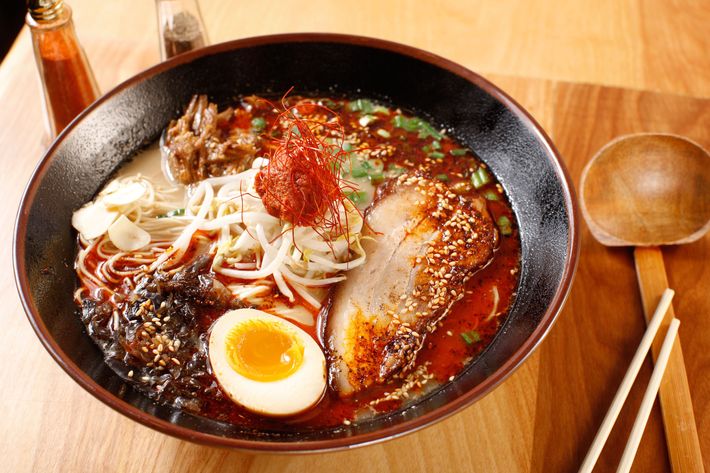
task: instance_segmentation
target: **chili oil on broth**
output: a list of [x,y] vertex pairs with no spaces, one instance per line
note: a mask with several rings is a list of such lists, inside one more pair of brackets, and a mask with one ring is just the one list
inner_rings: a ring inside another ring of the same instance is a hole
[[[513,212],[500,184],[472,152],[424,121],[399,110],[389,109],[368,100],[313,99],[337,113],[345,133],[344,150],[350,158],[342,170],[345,181],[358,187],[348,189],[348,198],[362,210],[366,210],[381,185],[397,176],[424,168],[429,176],[446,184],[450,190],[461,196],[484,195],[488,210],[500,229],[500,242],[490,263],[478,271],[466,282],[465,295],[439,323],[437,331],[427,334],[424,345],[418,354],[416,367],[406,376],[342,399],[330,384],[319,403],[302,413],[287,418],[274,418],[253,413],[232,401],[225,395],[213,373],[206,353],[210,328],[227,309],[206,304],[193,309],[192,319],[179,321],[179,316],[162,314],[157,318],[169,334],[179,334],[181,345],[162,349],[177,361],[161,376],[141,376],[130,346],[135,340],[136,305],[152,299],[150,289],[121,280],[107,283],[117,296],[112,296],[81,277],[78,298],[89,295],[95,300],[94,307],[109,304],[114,310],[87,311],[85,305],[82,315],[88,333],[100,346],[109,365],[119,376],[153,399],[194,414],[251,428],[273,430],[333,427],[405,407],[422,395],[453,379],[491,343],[511,306],[518,283],[520,243]],[[170,190],[170,204],[179,210],[185,199],[184,187],[175,185],[163,176],[159,144],[154,144],[125,164],[117,173],[118,178],[142,174],[159,186]],[[257,307],[271,313],[274,306],[304,308],[318,323],[309,324],[293,319],[288,320],[312,337],[325,353],[323,335],[319,330],[328,315],[296,294],[292,303],[270,285]],[[266,134],[278,116],[278,110],[269,103],[256,101],[237,103],[229,126]],[[204,269],[211,267],[215,255],[203,254],[215,240],[213,235],[198,231],[182,258],[191,264],[203,257],[201,274],[208,274],[223,288],[250,282]],[[87,252],[83,265],[94,273],[108,261],[97,246]],[[139,262],[116,265],[117,270],[132,270],[143,264]],[[267,154],[272,151],[266,143],[257,154]],[[309,107],[305,104],[297,110],[308,117]],[[137,289],[147,296],[142,299],[131,296]],[[327,308],[327,286],[320,294]],[[289,106],[298,103],[300,98],[290,97]],[[186,303],[174,310],[185,312]],[[145,360],[155,360],[151,350]]]

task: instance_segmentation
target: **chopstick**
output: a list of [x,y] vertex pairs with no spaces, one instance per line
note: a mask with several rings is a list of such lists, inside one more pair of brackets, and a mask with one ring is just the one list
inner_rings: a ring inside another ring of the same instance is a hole
[[602,423],[579,470],[579,473],[591,473],[606,441],[637,376],[671,302],[675,292],[667,288],[664,292],[643,336],[635,354]]
[[677,335],[680,322],[676,317],[670,323],[665,337],[657,358],[655,367],[645,393],[630,435],[618,468],[616,473],[625,473],[630,470],[653,405],[658,393],[662,379]]

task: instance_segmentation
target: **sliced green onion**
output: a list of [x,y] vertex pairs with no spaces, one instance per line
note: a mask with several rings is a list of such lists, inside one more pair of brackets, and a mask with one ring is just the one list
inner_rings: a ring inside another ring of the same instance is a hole
[[431,125],[427,121],[420,120],[418,138],[422,139],[430,137],[436,138],[437,140],[442,138],[442,135]]
[[251,120],[251,125],[254,130],[258,132],[263,130],[266,126],[266,122],[264,118],[262,117],[256,117]]
[[479,333],[475,330],[469,330],[471,331],[461,333],[461,336],[467,345],[471,345],[480,341],[481,341],[481,338]]
[[448,152],[452,155],[455,156],[463,156],[467,154],[469,150],[465,149],[452,149]]
[[355,178],[366,177],[368,174],[367,170],[362,167],[352,167],[351,170],[351,176]]
[[184,216],[185,214],[185,209],[183,208],[179,208],[167,212],[164,214],[158,216],[157,218],[162,218],[173,217]]
[[432,149],[437,150],[441,149],[441,145],[439,141],[438,140],[434,140],[431,145]]
[[363,115],[358,121],[358,122],[362,127],[366,127],[371,123],[375,121],[376,121],[376,117],[372,115],[366,114],[368,115]]
[[472,345],[481,341],[481,334],[480,334],[475,330],[470,330],[467,332],[463,332],[461,333],[461,337],[466,344],[467,345]]
[[373,112],[376,113],[390,114],[390,110],[386,107],[379,105],[375,105],[373,108]]
[[353,147],[352,143],[345,141],[344,143],[343,141],[342,149],[343,151],[348,152],[352,151]]
[[404,128],[405,123],[407,123],[407,119],[404,116],[400,115],[395,115],[392,119],[391,121],[393,125],[394,126],[398,128]]
[[500,216],[497,220],[497,224],[501,233],[505,236],[510,236],[512,233],[512,224],[510,220],[507,216]]
[[479,167],[471,176],[471,181],[474,187],[478,189],[489,183],[491,180],[489,173],[482,167]]
[[394,164],[390,164],[387,169],[387,170],[385,174],[389,177],[395,177],[403,174],[407,171],[406,170],[405,168]]
[[320,104],[332,110],[336,109],[338,105],[337,103],[329,99],[325,98],[325,99],[320,100]]
[[401,128],[409,132],[418,132],[418,136],[421,140],[430,137],[438,140],[444,137],[429,123],[419,118],[415,117],[408,118],[401,115],[395,115],[392,120],[392,124],[397,128]]
[[485,192],[484,191],[483,195],[486,199],[492,201],[496,201],[500,200],[498,194],[491,190],[489,190]]
[[374,110],[374,104],[370,100],[364,99],[358,99],[348,103],[347,107],[350,111],[355,112],[372,113]]
[[391,136],[391,135],[387,130],[383,129],[378,129],[375,133],[384,138],[390,138]]
[[347,106],[348,110],[355,112],[360,112],[368,114],[373,113],[379,113],[388,114],[391,112],[388,108],[381,105],[378,105],[367,99],[358,99],[348,103]]
[[379,171],[381,172],[373,172],[369,174],[368,175],[369,180],[374,182],[378,182],[384,180],[384,176],[383,172]]
[[429,153],[428,156],[434,159],[443,159],[445,156],[445,154],[437,151],[436,151]]
[[353,191],[355,192],[350,192],[345,194],[348,199],[354,204],[358,204],[362,203],[366,200],[367,196],[367,193],[363,191]]
[[444,173],[434,176],[439,180],[440,180],[444,182],[448,182],[449,180],[449,176],[446,174],[442,174]]

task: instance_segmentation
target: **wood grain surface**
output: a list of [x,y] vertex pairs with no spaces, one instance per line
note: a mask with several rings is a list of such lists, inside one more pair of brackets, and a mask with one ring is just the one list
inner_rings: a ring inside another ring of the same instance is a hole
[[[134,472],[380,472],[444,471],[575,472],[589,445],[646,327],[630,249],[607,249],[594,241],[584,223],[581,227],[582,253],[574,286],[560,318],[536,353],[494,392],[461,413],[428,429],[384,444],[333,454],[290,456],[256,455],[193,445],[147,429],[110,410],[72,382],[41,347],[24,316],[12,278],[11,246],[13,222],[21,193],[42,152],[42,115],[28,33],[24,32],[0,68],[0,184],[2,193],[0,238],[8,243],[0,256],[2,302],[0,341],[2,412],[0,416],[0,470],[11,472]],[[411,1],[307,2],[202,0],[203,12],[212,42],[259,34],[296,31],[335,31],[376,36],[412,44],[453,59],[493,80],[531,112],[554,139],[576,183],[587,160],[608,140],[625,133],[647,131],[679,133],[710,148],[710,44],[706,27],[710,20],[710,2],[653,0],[544,2],[540,1],[423,2]],[[710,290],[710,236],[695,243],[663,250],[669,283],[677,291],[673,306],[682,323],[680,334],[706,470],[710,467]],[[156,29],[152,2],[137,0],[111,2],[69,1],[74,7],[77,27],[103,91],[158,60]],[[653,365],[648,359],[594,471],[615,471]],[[633,472],[670,472],[660,412],[657,404],[644,434]]]

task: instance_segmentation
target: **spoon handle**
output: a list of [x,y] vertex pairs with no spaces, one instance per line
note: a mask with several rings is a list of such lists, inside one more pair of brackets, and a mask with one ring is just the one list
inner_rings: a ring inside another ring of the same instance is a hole
[[[702,458],[691,398],[679,336],[675,341],[668,363],[666,372],[660,387],[660,399],[667,445],[671,466],[674,473],[686,472],[701,473],[705,471]],[[667,278],[661,250],[657,247],[637,247],[634,251],[637,276],[641,292],[645,317],[648,322],[663,292],[668,286]],[[673,306],[671,304],[661,325],[661,331],[666,330],[674,316]],[[660,351],[663,339],[657,337],[652,346],[653,359],[656,360]]]

